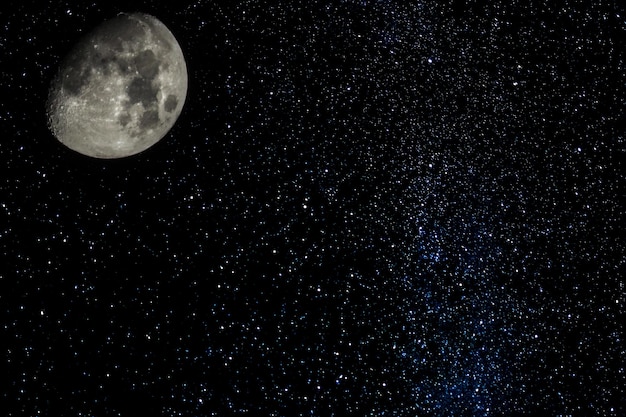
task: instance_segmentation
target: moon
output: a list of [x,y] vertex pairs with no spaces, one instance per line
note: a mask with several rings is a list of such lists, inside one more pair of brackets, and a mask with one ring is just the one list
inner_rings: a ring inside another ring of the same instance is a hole
[[75,151],[91,157],[108,159],[125,157],[142,152],[162,139],[172,127],[181,113],[186,97],[188,84],[187,67],[181,48],[174,36],[158,18],[144,14],[122,14],[101,24],[79,41],[62,63],[57,75],[52,81],[46,106],[49,127],[56,138],[62,143]]

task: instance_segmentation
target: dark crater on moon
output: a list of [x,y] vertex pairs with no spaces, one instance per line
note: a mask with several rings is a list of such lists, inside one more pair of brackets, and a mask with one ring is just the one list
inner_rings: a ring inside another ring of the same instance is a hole
[[[124,102],[127,110],[132,106],[139,103],[144,107],[145,111],[139,121],[139,128],[145,130],[153,128],[157,126],[159,122],[158,105],[158,96],[159,88],[155,81],[155,79],[159,73],[159,60],[152,50],[148,49],[138,53],[130,62],[119,63],[128,67],[132,73],[137,73],[138,75],[134,77],[127,88],[128,101]],[[127,126],[131,119],[127,111],[119,116],[119,121],[122,126]],[[137,136],[134,132],[131,136]],[[173,107],[176,107],[177,101]]]
[[141,52],[135,56],[133,60],[135,66],[141,77],[148,79],[153,79],[158,75],[159,71],[159,61],[153,51],[148,49]]
[[147,109],[157,105],[157,95],[160,88],[153,82],[159,73],[159,61],[153,51],[148,49],[140,52],[132,59],[131,69],[134,68],[138,75],[133,79],[128,87],[127,92],[129,99],[130,105],[141,103]]
[[125,127],[131,120],[131,117],[129,113],[127,112],[123,112],[119,117],[119,121],[121,126]]
[[154,109],[145,112],[142,116],[140,122],[140,127],[143,129],[149,129],[155,127],[159,122],[159,118],[158,111]]
[[133,74],[135,70],[134,69],[132,64],[129,60],[125,59],[119,59],[119,57],[116,61],[117,67],[120,73],[123,75],[127,76]]
[[167,113],[171,112],[175,110],[178,104],[178,99],[173,95],[168,95],[168,96],[164,104],[164,108]]
[[152,80],[139,77],[133,79],[128,88],[127,94],[128,94],[130,104],[141,103],[146,108],[156,104],[157,94],[159,89],[153,86]]

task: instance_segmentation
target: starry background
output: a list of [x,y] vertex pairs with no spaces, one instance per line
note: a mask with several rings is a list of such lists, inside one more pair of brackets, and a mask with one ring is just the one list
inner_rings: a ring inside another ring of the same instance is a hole
[[[617,1],[498,2],[486,6],[476,1],[180,1],[171,3],[98,1],[87,2],[4,2],[0,8],[0,249],[1,408],[4,416],[232,416],[397,416],[626,415],[624,240],[625,203],[626,9]],[[62,58],[83,34],[120,11],[152,13],[176,35],[188,62],[190,87],[184,112],[167,138],[139,156],[110,161],[89,159],[61,146],[47,129],[44,109],[48,88]]]

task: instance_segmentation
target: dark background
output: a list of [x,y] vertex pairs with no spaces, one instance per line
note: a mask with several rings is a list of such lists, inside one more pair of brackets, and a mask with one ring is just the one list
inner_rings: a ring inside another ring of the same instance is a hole
[[[4,416],[398,416],[625,415],[624,187],[626,68],[626,9],[617,1],[496,2],[426,1],[177,1],[166,6],[149,2],[4,2],[0,8],[0,338],[2,357],[0,408]],[[165,23],[181,44],[189,69],[189,93],[182,115],[168,136],[143,154],[119,160],[98,160],[79,155],[59,144],[46,127],[46,93],[60,61],[82,35],[121,11],[150,13]]]

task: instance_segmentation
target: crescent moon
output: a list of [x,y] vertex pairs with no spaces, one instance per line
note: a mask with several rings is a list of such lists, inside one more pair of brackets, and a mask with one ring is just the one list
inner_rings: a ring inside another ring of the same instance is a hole
[[82,154],[98,158],[121,158],[142,152],[162,139],[172,127],[181,113],[186,97],[188,85],[187,67],[181,48],[174,36],[165,25],[153,16],[142,14],[122,14],[102,24],[85,36],[67,56],[51,85],[47,105],[48,124],[52,132],[61,143]]

